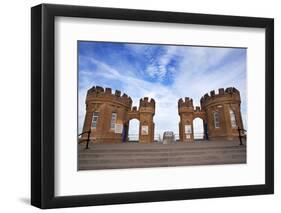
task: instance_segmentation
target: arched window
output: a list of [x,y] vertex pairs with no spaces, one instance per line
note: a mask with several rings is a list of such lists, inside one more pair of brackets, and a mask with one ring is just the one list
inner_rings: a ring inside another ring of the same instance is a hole
[[219,112],[215,111],[214,114],[214,127],[216,128],[220,128],[220,116]]
[[98,119],[99,115],[99,112],[94,112],[93,114],[92,123],[91,127],[95,129],[97,126]]
[[235,113],[234,111],[230,109],[229,111],[230,115],[231,126],[232,128],[236,128],[237,126],[236,118]]

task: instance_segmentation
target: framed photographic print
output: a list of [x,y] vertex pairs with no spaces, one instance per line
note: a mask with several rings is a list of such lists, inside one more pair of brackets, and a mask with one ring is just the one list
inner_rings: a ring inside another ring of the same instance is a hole
[[32,41],[31,86],[32,103],[31,178],[31,204],[40,208],[52,208],[97,205],[161,201],[267,194],[274,193],[274,20],[269,18],[248,17],[108,8],[43,4],[31,8],[31,37]]

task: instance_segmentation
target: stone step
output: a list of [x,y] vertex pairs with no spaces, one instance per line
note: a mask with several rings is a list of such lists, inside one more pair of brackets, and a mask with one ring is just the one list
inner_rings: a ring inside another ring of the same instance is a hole
[[241,156],[238,156],[239,158],[228,159],[227,161],[224,159],[206,159],[204,162],[201,158],[201,160],[191,160],[189,159],[185,161],[179,161],[159,162],[149,162],[143,163],[145,162],[138,163],[134,163],[132,162],[119,164],[117,163],[110,163],[100,164],[102,163],[96,164],[83,164],[82,163],[78,170],[87,170],[100,169],[98,170],[105,169],[112,169],[133,168],[140,168],[159,167],[184,166],[213,165],[233,164],[237,164],[246,163],[246,160],[240,161]]
[[179,166],[204,165],[246,163],[246,146],[241,146],[235,142],[227,142],[223,143],[219,142],[218,143],[182,144],[108,144],[90,144],[90,149],[85,150],[83,146],[79,146],[78,157],[78,162],[79,170],[106,169],[137,168],[156,167]]
[[[118,148],[122,147],[127,148],[141,146],[153,148],[154,147],[165,147],[184,146],[201,146],[199,145],[208,146],[216,146],[220,144],[224,146],[240,145],[239,144],[241,143],[238,141],[220,141],[222,142],[215,141],[217,142],[209,141],[199,141],[201,142],[183,143],[180,142],[176,143],[171,143],[167,144],[159,143],[132,143],[128,142],[124,143],[117,143],[99,144],[90,142],[89,144],[90,146],[101,147],[105,147],[110,146],[113,148]],[[85,143],[80,143],[79,146],[84,146],[87,144]]]
[[213,159],[225,159],[230,158],[232,159],[236,157],[234,156],[245,156],[246,153],[239,153],[237,154],[229,154],[213,155],[207,154],[191,156],[172,156],[168,155],[159,157],[160,156],[156,156],[142,157],[144,156],[139,157],[129,158],[125,157],[105,158],[94,158],[79,159],[80,164],[81,163],[85,163],[89,162],[94,163],[123,163],[130,162],[128,163],[137,162],[154,162],[173,161],[179,161],[184,160],[182,161],[197,160],[203,160],[208,159],[206,160]]
[[214,156],[210,156],[196,157],[198,156],[191,157],[177,158],[179,157],[174,158],[170,158],[166,157],[158,158],[153,157],[149,158],[145,158],[125,159],[127,158],[119,159],[104,159],[92,160],[94,159],[88,160],[79,160],[79,164],[80,163],[84,165],[88,164],[92,165],[97,164],[130,164],[137,163],[141,164],[146,163],[156,163],[175,162],[188,162],[199,161],[201,162],[206,161],[223,159],[224,160],[229,160],[238,159],[246,156],[242,155],[233,155],[231,156],[224,156],[218,157]]
[[92,145],[89,149],[85,149],[85,148],[79,150],[80,153],[96,153],[94,152],[102,153],[106,153],[111,152],[109,153],[118,152],[137,152],[135,153],[144,152],[152,152],[171,151],[178,151],[205,150],[218,150],[237,149],[245,149],[245,146],[241,146],[237,145],[238,146],[229,146],[223,147],[225,146],[211,147],[170,147],[162,148],[164,147],[154,148],[145,148],[141,147],[133,148],[129,148],[125,149],[121,147],[119,148],[105,147],[107,148],[97,148],[93,146]]
[[[115,143],[101,144],[93,143],[89,143],[90,146],[101,147],[105,147],[110,146],[113,148],[118,148],[122,147],[127,148],[140,146],[144,146],[152,148],[155,147],[165,147],[184,146],[201,146],[199,145],[206,146],[216,146],[220,144],[224,146],[226,146],[239,145],[239,141],[226,141],[218,142],[206,141],[202,141],[204,142],[181,143],[182,142],[176,143],[168,143],[170,144],[157,143]],[[85,143],[80,143],[79,146],[84,146],[87,144]]]
[[91,155],[97,154],[101,154],[105,155],[110,154],[140,154],[145,153],[149,154],[158,153],[191,153],[196,152],[200,153],[204,152],[214,152],[212,153],[219,152],[228,152],[237,151],[242,150],[240,151],[244,151],[247,149],[233,148],[231,149],[199,149],[181,150],[116,150],[98,151],[100,150],[90,151],[80,152],[78,153],[82,156],[83,155],[93,154]]
[[139,157],[155,157],[172,156],[170,157],[176,156],[180,157],[181,156],[186,156],[184,157],[196,155],[194,156],[211,154],[218,155],[230,154],[241,153],[246,153],[246,149],[233,149],[231,150],[221,150],[201,151],[192,151],[194,150],[187,151],[183,151],[163,152],[165,151],[157,152],[152,152],[154,153],[148,152],[133,153],[127,152],[119,152],[115,153],[110,152],[104,153],[79,153],[79,159],[91,159],[96,158],[94,159],[107,158],[114,158],[112,159],[119,158],[127,158],[129,159]]

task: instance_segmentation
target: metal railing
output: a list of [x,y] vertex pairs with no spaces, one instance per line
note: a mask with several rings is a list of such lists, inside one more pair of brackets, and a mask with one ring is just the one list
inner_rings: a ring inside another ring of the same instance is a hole
[[[129,134],[128,137],[128,141],[131,142],[138,142],[139,140],[139,134]],[[162,141],[161,136],[160,134],[154,134],[154,142],[160,142]]]
[[245,137],[246,139],[246,134],[244,134],[248,131],[244,129],[242,129],[238,126],[237,130],[239,135],[240,146],[241,145],[243,145],[242,138]]
[[154,137],[154,142],[158,142],[158,143],[162,141],[161,135],[159,134],[155,134]]
[[[163,136],[162,138],[161,134],[155,134],[154,137],[154,142],[160,143],[163,142]],[[204,133],[194,133],[194,139],[197,140],[203,140],[204,138]],[[138,134],[130,134],[129,137],[129,141],[133,138],[134,138],[133,141],[138,141]],[[176,142],[180,141],[180,139],[179,134],[174,134],[174,137]]]
[[[91,137],[90,139],[91,130],[90,130],[82,132],[78,135],[79,139],[79,143],[81,143],[84,141],[86,141],[86,145],[85,149],[89,149],[89,144]],[[243,144],[242,138],[246,138],[247,136],[247,130],[243,129],[242,129],[239,127],[237,128],[239,140],[240,141],[240,145],[244,145]],[[131,142],[139,142],[139,134],[129,134],[128,137],[128,141]],[[154,134],[154,142],[157,143],[162,143],[163,141],[161,134]],[[205,135],[204,133],[194,133],[194,138],[195,140],[199,140],[204,139]],[[180,139],[179,134],[174,134],[175,140],[177,143]],[[87,138],[85,139],[82,138],[84,137],[79,137],[83,135],[83,134],[87,134]]]
[[[85,149],[89,149],[89,144],[90,138],[91,130],[87,130],[89,131],[85,131],[79,134],[78,133],[78,137],[83,135],[84,134],[88,133],[87,134],[86,145]],[[81,143],[86,139],[82,139],[82,137],[79,141],[79,143]]]
[[139,134],[128,134],[128,141],[131,142],[138,142],[139,140]]
[[194,133],[193,136],[195,140],[199,139],[197,140],[203,140],[205,135],[204,132],[200,132],[202,133]]

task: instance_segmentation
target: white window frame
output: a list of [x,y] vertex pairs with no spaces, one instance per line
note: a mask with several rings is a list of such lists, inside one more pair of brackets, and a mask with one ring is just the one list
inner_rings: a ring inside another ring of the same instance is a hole
[[117,119],[117,113],[116,112],[112,112],[111,117],[110,129],[113,130],[115,130],[115,127]]
[[214,127],[216,128],[220,128],[220,113],[217,111],[216,110],[213,114],[214,118]]
[[92,120],[91,127],[91,128],[96,129],[99,117],[99,112],[93,112]]
[[230,117],[231,127],[233,128],[237,128],[237,123],[236,116],[235,112],[231,109],[229,111]]

